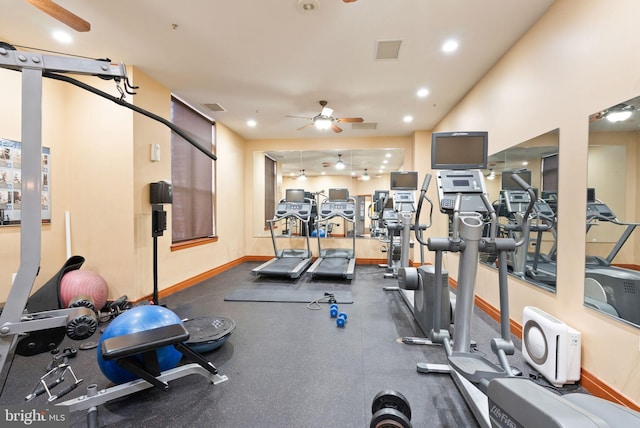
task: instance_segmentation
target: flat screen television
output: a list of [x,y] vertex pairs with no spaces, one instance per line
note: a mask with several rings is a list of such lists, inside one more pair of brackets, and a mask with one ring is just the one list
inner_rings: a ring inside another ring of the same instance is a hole
[[290,202],[304,202],[305,200],[305,193],[303,189],[286,189],[285,201]]
[[[523,190],[519,184],[512,178],[513,171],[503,171],[502,176],[502,180],[501,185],[503,190]],[[531,171],[527,170],[518,171],[519,178],[521,178],[531,186]]]
[[431,155],[431,168],[435,170],[439,169],[454,170],[483,169],[487,169],[488,155],[488,133],[483,131],[474,131],[472,132],[440,132],[432,134]]
[[401,172],[390,172],[390,190],[417,190],[418,182],[418,176],[416,171],[405,171]]
[[328,198],[331,201],[348,201],[349,197],[349,193],[348,189],[344,188],[335,188],[331,189],[330,187],[329,191]]
[[587,188],[587,202],[590,203],[595,203],[596,201],[596,195],[595,188]]

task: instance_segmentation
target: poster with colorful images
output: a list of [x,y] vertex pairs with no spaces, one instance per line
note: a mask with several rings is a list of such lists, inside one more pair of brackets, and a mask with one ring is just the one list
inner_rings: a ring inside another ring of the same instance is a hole
[[[0,138],[0,226],[15,225],[19,225],[21,220],[22,182],[22,172],[21,168],[22,160],[22,150],[20,142]],[[42,183],[41,206],[41,217],[43,223],[51,223],[50,194],[50,148],[43,147],[41,158],[41,177]]]

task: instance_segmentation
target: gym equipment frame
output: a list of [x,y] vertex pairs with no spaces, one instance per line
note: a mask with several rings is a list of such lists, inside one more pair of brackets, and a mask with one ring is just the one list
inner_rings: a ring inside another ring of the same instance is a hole
[[[15,50],[11,45],[0,43],[0,68],[22,72],[22,102],[21,129],[22,151],[22,217],[20,235],[20,265],[0,318],[0,393],[4,387],[19,335],[30,332],[65,326],[72,309],[62,309],[24,315],[23,313],[40,267],[41,247],[41,213],[40,206],[42,185],[40,170],[42,143],[42,83],[44,77],[67,82],[142,114],[167,126],[211,159],[216,160],[216,156],[187,132],[163,118],[125,101],[125,93],[132,95],[137,88],[130,83],[123,63],[113,64],[108,60],[100,60],[35,53]],[[116,97],[67,76],[62,73],[93,76],[106,80],[114,80],[121,97]]]

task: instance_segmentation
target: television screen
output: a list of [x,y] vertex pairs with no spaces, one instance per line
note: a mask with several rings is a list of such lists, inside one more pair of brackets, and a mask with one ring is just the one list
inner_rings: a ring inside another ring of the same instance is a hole
[[[512,175],[513,171],[503,171],[502,176],[502,189],[507,190],[523,190],[518,183],[514,182]],[[521,178],[531,186],[531,171],[527,170],[523,170],[518,172],[519,177]]]
[[329,189],[329,194],[328,199],[331,201],[348,201],[349,197],[349,194],[348,189],[344,188],[332,188],[334,189]]
[[441,132],[432,134],[431,157],[431,169],[451,169],[455,170],[478,169],[487,169],[488,147],[488,132],[474,131],[476,132]]
[[592,203],[596,202],[596,197],[595,188],[587,188],[587,201],[588,203]]
[[288,202],[304,202],[305,200],[305,193],[303,189],[287,189],[286,192],[285,200]]
[[391,190],[417,190],[418,182],[418,176],[416,171],[411,171],[407,172],[390,172],[390,186]]

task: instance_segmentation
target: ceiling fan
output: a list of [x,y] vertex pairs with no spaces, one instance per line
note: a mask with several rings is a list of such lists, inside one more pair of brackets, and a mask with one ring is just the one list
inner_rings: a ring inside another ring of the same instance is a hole
[[337,133],[344,131],[336,123],[360,123],[365,120],[362,118],[337,118],[333,117],[333,109],[326,107],[328,101],[322,100],[318,102],[322,108],[320,113],[313,117],[289,116],[284,116],[286,117],[306,119],[312,121],[309,123],[297,129],[301,130],[310,126],[314,126],[320,130],[331,129]]
[[51,0],[24,0],[30,4],[64,24],[79,32],[88,32],[91,27],[90,23],[84,20]]

